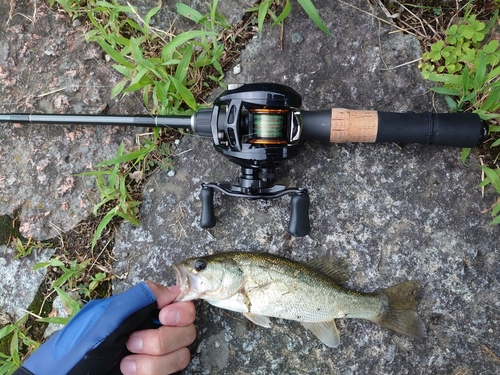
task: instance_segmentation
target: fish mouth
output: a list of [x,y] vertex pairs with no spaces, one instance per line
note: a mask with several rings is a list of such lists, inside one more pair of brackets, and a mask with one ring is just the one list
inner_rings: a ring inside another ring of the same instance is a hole
[[174,302],[176,302],[183,301],[186,296],[189,292],[189,277],[187,271],[182,266],[174,264],[173,266],[175,274],[176,280],[176,284],[180,289],[180,294],[175,298]]

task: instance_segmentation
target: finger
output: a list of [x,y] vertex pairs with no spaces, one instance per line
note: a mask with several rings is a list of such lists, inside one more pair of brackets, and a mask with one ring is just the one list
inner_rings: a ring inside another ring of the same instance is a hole
[[196,330],[193,324],[182,327],[163,326],[157,329],[153,329],[134,332],[129,338],[126,345],[129,350],[133,353],[142,354],[146,354],[158,356],[173,352],[183,347],[190,345],[196,339]]
[[188,349],[184,347],[172,353],[161,356],[137,355],[133,355],[123,358],[120,364],[120,370],[125,375],[160,375],[171,374],[186,368],[190,360],[190,353]]
[[159,314],[159,318],[160,322],[164,325],[177,326],[186,326],[193,323],[195,319],[196,315],[195,307],[193,301],[187,302],[179,302],[173,303],[162,308]]
[[180,293],[180,288],[177,286],[173,286],[167,287],[160,285],[146,279],[147,284],[153,292],[157,300],[158,308],[162,309],[161,308],[171,303]]

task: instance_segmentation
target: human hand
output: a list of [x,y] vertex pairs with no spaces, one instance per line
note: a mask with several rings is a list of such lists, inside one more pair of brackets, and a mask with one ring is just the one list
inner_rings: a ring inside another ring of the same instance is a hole
[[125,375],[164,375],[174,373],[188,366],[191,354],[187,348],[196,338],[196,331],[193,323],[195,318],[195,308],[193,302],[172,302],[180,293],[180,289],[176,286],[167,287],[161,286],[150,281],[146,281],[156,297],[159,310],[159,319],[163,326],[157,329],[142,330],[132,333],[126,345],[133,354],[123,358],[120,365],[121,372]]

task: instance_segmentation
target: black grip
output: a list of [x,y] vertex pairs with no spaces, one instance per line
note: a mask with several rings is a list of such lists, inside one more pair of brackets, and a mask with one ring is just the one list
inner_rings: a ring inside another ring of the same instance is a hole
[[485,130],[483,122],[477,114],[471,113],[403,113],[378,112],[378,129],[376,142],[391,142],[414,143],[459,147],[475,147],[484,135]]
[[383,112],[338,109],[315,111],[301,111],[303,127],[301,141],[314,141],[338,143],[353,142],[389,142],[416,143],[458,147],[474,147],[487,133],[487,127],[478,115],[473,113],[405,113]]
[[302,110],[301,114],[303,126],[301,138],[302,141],[312,141],[329,142],[330,138],[331,118],[331,109],[326,110],[310,111]]
[[289,224],[288,231],[292,236],[299,237],[303,237],[309,234],[311,229],[310,227],[309,214],[309,198],[308,193],[304,192],[302,193],[298,193],[293,195],[291,199],[291,211]]
[[19,367],[12,375],[35,375],[30,371],[28,370],[23,367]]
[[202,186],[200,196],[202,203],[200,225],[203,228],[213,228],[216,224],[216,219],[214,211],[213,197],[214,191],[212,187]]

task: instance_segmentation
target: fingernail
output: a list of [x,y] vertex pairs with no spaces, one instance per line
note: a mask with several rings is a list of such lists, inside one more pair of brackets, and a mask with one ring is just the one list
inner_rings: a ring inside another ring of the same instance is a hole
[[124,375],[132,375],[136,374],[136,364],[134,360],[132,359],[126,358],[124,359],[123,359],[120,365],[120,369],[123,374]]
[[143,346],[143,342],[142,338],[138,335],[131,335],[127,343],[127,346],[130,351],[134,352],[138,352],[142,351]]
[[161,323],[165,325],[167,325],[176,324],[180,319],[180,315],[178,311],[174,309],[169,309],[165,311],[162,311],[160,318]]

